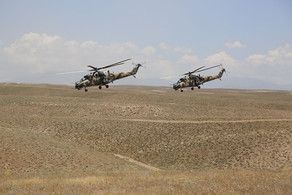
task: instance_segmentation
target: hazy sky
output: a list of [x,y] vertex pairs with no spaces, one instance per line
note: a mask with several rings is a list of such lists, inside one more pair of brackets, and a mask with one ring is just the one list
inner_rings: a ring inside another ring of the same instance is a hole
[[[223,63],[229,72],[222,82],[216,81],[206,87],[261,88],[271,88],[292,89],[292,1],[284,0],[250,0],[242,1],[232,0],[211,1],[206,0],[198,1],[177,0],[143,1],[125,0],[89,1],[19,0],[0,0],[0,82],[19,82],[72,83],[83,74],[67,75],[55,75],[59,72],[81,70],[87,70],[85,65],[90,64],[99,66],[108,64],[133,56],[136,62],[146,61],[146,68],[141,70],[138,74],[138,79],[130,78],[118,83],[127,84],[131,83],[142,84],[166,85],[175,81],[180,74],[203,65],[214,65]],[[132,64],[130,63],[122,67],[117,67],[115,71],[132,69]],[[212,74],[219,70],[213,70],[205,74]]]

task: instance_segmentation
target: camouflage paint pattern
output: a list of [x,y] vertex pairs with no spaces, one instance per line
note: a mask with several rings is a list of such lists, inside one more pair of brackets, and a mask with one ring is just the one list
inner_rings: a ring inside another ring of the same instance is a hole
[[112,82],[119,79],[131,76],[135,76],[138,71],[138,70],[141,66],[141,64],[137,64],[131,71],[127,72],[122,72],[114,74],[115,73],[109,73],[108,71],[108,79]]
[[100,87],[106,85],[104,86],[108,87],[108,84],[111,83],[116,80],[127,77],[136,75],[138,71],[141,66],[141,64],[137,64],[132,70],[128,72],[112,73],[111,74],[109,70],[106,75],[104,72],[100,71],[93,72],[84,76],[80,81],[75,83],[75,88],[79,90],[83,88],[85,88],[85,91],[87,91],[87,87],[95,86],[99,86],[99,89]]
[[206,76],[194,75],[190,74],[187,76],[180,78],[178,82],[177,80],[177,83],[173,84],[173,89],[177,90],[180,89],[182,90],[183,88],[190,87],[196,87],[200,88],[200,84],[201,86],[203,83],[211,81],[216,79],[220,79],[223,75],[226,70],[223,67],[218,74],[219,75],[210,76]]

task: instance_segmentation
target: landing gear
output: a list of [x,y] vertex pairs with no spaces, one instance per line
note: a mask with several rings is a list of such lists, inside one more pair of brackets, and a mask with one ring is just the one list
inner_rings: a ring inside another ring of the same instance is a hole
[[194,90],[194,87],[191,87],[191,90]]
[[102,89],[102,86],[99,86],[99,89]]
[[180,92],[183,92],[183,89],[180,89]]
[[109,89],[109,85],[105,85],[107,89],[108,87]]
[[202,87],[198,86],[198,90],[199,89]]
[[88,89],[85,88],[85,92],[88,92]]

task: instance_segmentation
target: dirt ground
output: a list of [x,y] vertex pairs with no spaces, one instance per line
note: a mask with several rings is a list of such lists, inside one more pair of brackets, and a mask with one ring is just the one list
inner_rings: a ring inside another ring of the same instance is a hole
[[192,194],[196,193],[241,194],[292,194],[292,91],[202,89],[198,90],[173,91],[169,88],[113,86],[107,89],[90,88],[88,92],[74,90],[67,86],[11,84],[0,84],[0,194],[133,194]]

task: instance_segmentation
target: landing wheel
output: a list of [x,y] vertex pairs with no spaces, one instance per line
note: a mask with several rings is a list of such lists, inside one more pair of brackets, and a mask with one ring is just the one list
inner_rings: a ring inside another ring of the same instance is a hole
[[202,87],[198,86],[198,90],[199,89]]
[[194,87],[191,87],[191,90],[194,90]]
[[182,92],[183,92],[183,89],[179,90]]
[[88,89],[85,89],[85,92],[88,92]]
[[99,89],[102,89],[102,86],[99,86]]
[[109,89],[109,85],[105,85],[107,89],[108,87]]

